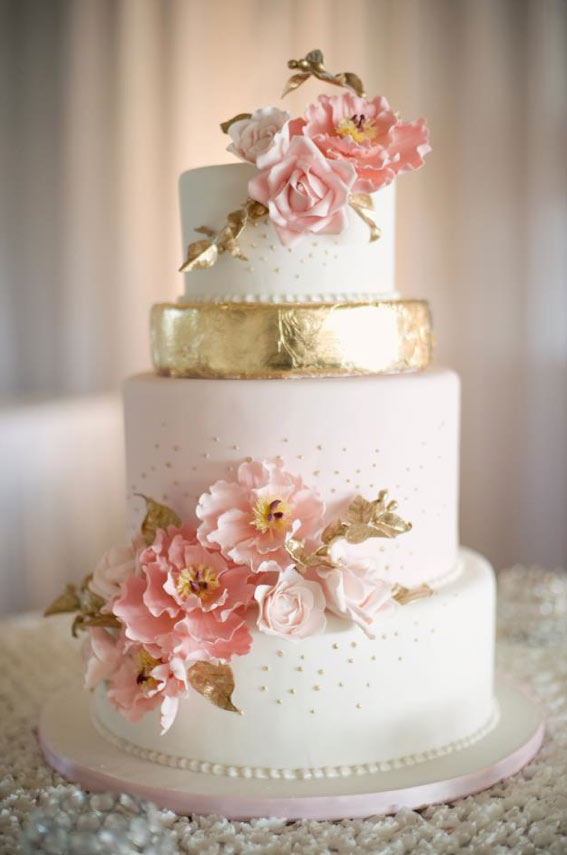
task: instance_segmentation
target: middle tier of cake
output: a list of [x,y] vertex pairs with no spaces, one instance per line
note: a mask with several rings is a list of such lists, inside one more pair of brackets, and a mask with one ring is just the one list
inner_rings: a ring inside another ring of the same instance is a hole
[[124,384],[129,530],[132,535],[138,532],[146,509],[140,493],[171,506],[185,520],[196,523],[195,510],[200,495],[219,479],[234,480],[239,464],[248,457],[258,460],[283,457],[286,469],[302,477],[304,483],[316,489],[325,503],[329,520],[336,518],[357,494],[373,500],[384,487],[398,503],[401,516],[412,523],[412,530],[395,540],[373,539],[360,546],[360,550],[380,560],[383,578],[409,587],[443,577],[457,565],[458,523],[459,379],[453,371],[437,368],[413,374],[314,379],[238,380],[171,379],[147,374],[129,378]]

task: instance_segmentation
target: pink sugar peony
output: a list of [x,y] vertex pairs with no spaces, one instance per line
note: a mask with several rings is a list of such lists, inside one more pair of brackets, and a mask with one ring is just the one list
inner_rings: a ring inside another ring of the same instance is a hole
[[298,135],[290,136],[289,127],[285,126],[275,137],[272,147],[263,155],[258,158],[257,166],[262,170],[250,180],[248,185],[249,195],[267,207],[272,221],[282,243],[290,247],[298,243],[305,233],[337,234],[343,231],[348,222],[347,208],[350,191],[356,179],[356,172],[352,164],[346,160],[327,159],[307,136]]
[[243,160],[255,164],[258,157],[264,153],[271,147],[274,137],[289,120],[289,113],[282,111],[275,107],[264,107],[256,110],[249,118],[238,120],[230,125],[228,132],[232,142],[226,149]]
[[228,659],[249,649],[249,634],[242,615],[253,599],[253,585],[248,582],[250,571],[247,567],[237,566],[216,550],[206,549],[187,530],[170,527],[168,531],[158,530],[154,543],[139,554],[139,574],[128,578],[124,587],[124,594],[113,604],[113,612],[124,624],[126,637],[132,641],[145,644],[154,656],[163,651],[170,655],[179,653],[188,658]]
[[281,457],[271,461],[241,463],[235,482],[217,481],[199,500],[196,513],[201,522],[196,535],[204,546],[220,548],[222,554],[238,564],[245,564],[257,573],[263,561],[272,560],[283,570],[291,560],[282,545],[291,534],[298,539],[309,541],[321,531],[324,507],[317,494],[303,485],[302,479],[285,471]]
[[260,585],[255,589],[255,598],[258,602],[259,610],[257,625],[262,632],[271,635],[300,639],[324,630],[326,624],[325,613],[325,600],[320,583],[306,579],[291,566],[283,572],[274,586]]
[[186,664],[178,657],[172,657],[166,660],[156,658],[141,644],[126,644],[120,663],[108,681],[108,697],[112,704],[131,722],[138,722],[146,712],[159,706],[162,734],[166,732],[173,722],[177,712],[180,697],[186,696],[189,690]]
[[[320,580],[329,610],[342,617],[348,618],[360,626],[371,639],[375,637],[373,626],[379,614],[394,608],[396,604],[392,597],[392,585],[378,577],[374,562],[366,560],[352,561],[342,563],[332,570],[324,567],[317,568],[316,573]],[[335,562],[339,561],[338,555],[331,546],[331,559]]]
[[143,542],[139,537],[128,545],[113,547],[101,557],[89,582],[89,589],[95,594],[105,600],[105,604],[101,610],[104,614],[111,611],[113,601],[120,595],[124,584],[127,578],[136,572],[136,554]]
[[352,189],[356,192],[372,193],[391,182],[398,174],[421,167],[425,156],[431,151],[428,128],[423,118],[413,122],[400,122],[385,98],[379,96],[369,100],[348,92],[338,95],[322,95],[306,109],[302,133],[311,139],[328,160],[351,163],[355,169],[357,177]]

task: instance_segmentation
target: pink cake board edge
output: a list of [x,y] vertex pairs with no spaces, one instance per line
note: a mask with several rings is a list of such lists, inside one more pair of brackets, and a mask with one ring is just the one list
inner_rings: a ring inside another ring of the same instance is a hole
[[[517,773],[532,760],[541,746],[545,730],[543,712],[539,704],[524,689],[514,686],[519,698],[539,713],[537,724],[516,748],[497,760],[473,771],[423,784],[376,791],[344,794],[271,797],[243,797],[225,793],[205,794],[169,786],[149,786],[114,773],[104,772],[72,756],[73,752],[61,748],[53,738],[49,713],[57,704],[57,698],[52,698],[42,712],[39,729],[39,740],[45,759],[63,777],[92,791],[127,792],[152,802],[160,808],[169,809],[180,815],[197,814],[214,814],[237,820],[267,817],[278,817],[290,820],[303,819],[331,820],[391,814],[402,808],[420,809],[429,805],[452,801],[480,792]],[[103,740],[89,720],[83,722],[86,726],[85,736],[102,740],[115,760],[123,752]],[[130,762],[138,762],[147,769],[148,761],[135,761],[128,755]],[[508,723],[504,720],[499,727]],[[155,769],[157,764],[149,764]]]

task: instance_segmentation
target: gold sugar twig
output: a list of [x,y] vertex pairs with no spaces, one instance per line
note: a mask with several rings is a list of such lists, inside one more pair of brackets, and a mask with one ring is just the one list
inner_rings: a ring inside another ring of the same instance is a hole
[[268,213],[268,209],[263,205],[255,200],[248,198],[244,204],[238,209],[229,213],[224,226],[218,232],[207,226],[200,226],[194,230],[199,233],[204,234],[208,237],[189,244],[185,261],[179,269],[179,272],[189,272],[195,270],[211,268],[216,262],[220,254],[226,251],[236,258],[246,261],[247,259],[240,249],[237,240],[246,225],[259,219]]
[[303,59],[289,61],[287,67],[297,71],[288,80],[281,97],[296,89],[312,76],[326,83],[347,88],[351,90],[360,97],[365,97],[365,91],[361,79],[355,74],[351,72],[342,72],[338,74],[333,74],[325,69],[323,54],[319,49],[311,50]]

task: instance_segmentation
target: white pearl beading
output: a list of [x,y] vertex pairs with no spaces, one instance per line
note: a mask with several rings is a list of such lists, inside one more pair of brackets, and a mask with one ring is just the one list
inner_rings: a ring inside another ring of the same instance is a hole
[[199,773],[237,778],[304,780],[346,777],[390,771],[435,759],[469,747],[481,740],[499,723],[500,711],[496,700],[489,718],[481,727],[468,736],[436,748],[422,752],[382,761],[360,764],[310,768],[287,769],[266,767],[241,766],[204,761],[182,757],[144,748],[114,734],[93,714],[93,722],[96,728],[103,737],[121,750],[145,760],[162,765]]

